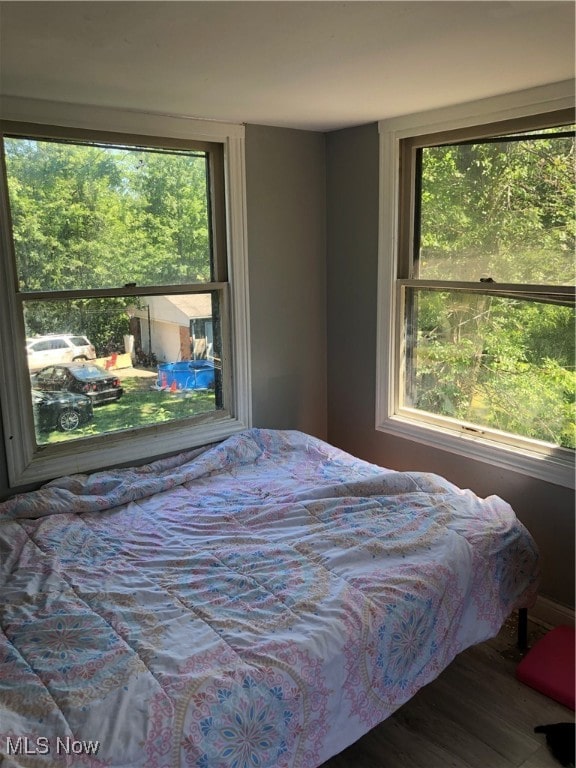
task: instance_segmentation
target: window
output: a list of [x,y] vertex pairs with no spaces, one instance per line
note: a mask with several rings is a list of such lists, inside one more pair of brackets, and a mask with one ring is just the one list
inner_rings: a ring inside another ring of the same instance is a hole
[[[130,134],[4,121],[2,125],[3,192],[2,196],[4,327],[14,329],[2,338],[4,377],[2,396],[10,478],[12,485],[159,455],[211,442],[249,425],[245,230],[241,127],[165,119],[166,135]],[[55,391],[67,410],[83,414],[83,419],[46,419],[38,404],[45,409],[47,392],[54,411]],[[139,123],[135,116],[124,116],[123,122]],[[54,370],[66,373],[56,381]]]
[[[382,238],[382,258],[392,255],[393,272],[381,261],[380,297],[389,314],[381,314],[379,365],[380,369],[377,427],[477,458],[504,465],[557,482],[572,483],[576,438],[575,405],[576,395],[574,302],[575,204],[574,175],[574,111],[568,109],[462,128],[443,125],[443,131],[404,130],[381,123],[382,149],[397,171],[392,181],[388,165],[388,186],[397,204],[389,209],[383,224],[394,229],[393,238]],[[382,327],[386,316],[390,321],[389,331]]]

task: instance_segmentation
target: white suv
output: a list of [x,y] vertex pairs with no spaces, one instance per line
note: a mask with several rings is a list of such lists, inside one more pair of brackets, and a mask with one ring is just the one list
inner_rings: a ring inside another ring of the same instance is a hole
[[66,334],[52,334],[27,339],[26,346],[29,370],[34,372],[47,365],[95,359],[96,355],[95,348],[85,336]]

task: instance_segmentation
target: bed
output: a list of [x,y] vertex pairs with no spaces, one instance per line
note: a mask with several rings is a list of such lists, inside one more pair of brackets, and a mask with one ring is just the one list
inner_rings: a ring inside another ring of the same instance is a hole
[[496,496],[482,499],[434,474],[392,471],[367,463],[302,432],[251,429],[219,443],[141,467],[65,477],[0,504],[0,756],[1,766],[88,766],[98,768],[315,768],[363,735],[436,677],[462,650],[496,634],[512,610],[532,604],[538,585],[538,553],[531,537],[505,502]]

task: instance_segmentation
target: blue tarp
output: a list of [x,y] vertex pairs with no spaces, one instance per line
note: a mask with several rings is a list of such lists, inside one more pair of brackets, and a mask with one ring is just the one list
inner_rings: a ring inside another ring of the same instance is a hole
[[203,360],[193,360],[189,361],[181,361],[173,363],[163,363],[158,366],[158,375],[157,386],[162,389],[175,387],[180,390],[205,389],[213,389],[215,380],[214,365],[213,361]]

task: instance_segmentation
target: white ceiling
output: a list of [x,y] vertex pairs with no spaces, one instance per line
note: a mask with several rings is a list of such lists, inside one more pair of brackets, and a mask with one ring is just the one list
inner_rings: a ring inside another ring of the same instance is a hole
[[7,95],[314,130],[331,130],[574,78],[574,2],[519,0],[363,2],[218,2],[161,2],[23,1],[0,2],[0,93]]

